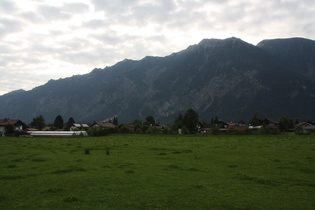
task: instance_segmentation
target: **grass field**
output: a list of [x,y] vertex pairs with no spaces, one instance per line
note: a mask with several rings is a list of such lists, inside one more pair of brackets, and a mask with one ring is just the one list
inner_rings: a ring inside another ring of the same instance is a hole
[[110,135],[112,136],[90,138],[0,138],[0,209],[315,209],[315,136],[188,136]]

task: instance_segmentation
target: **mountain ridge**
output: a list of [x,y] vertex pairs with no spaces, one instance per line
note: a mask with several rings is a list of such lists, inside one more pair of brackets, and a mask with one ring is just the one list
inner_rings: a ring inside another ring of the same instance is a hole
[[[161,121],[169,122],[189,108],[195,109],[203,121],[215,116],[229,120],[247,120],[255,112],[275,118],[285,115],[299,119],[314,120],[315,112],[310,108],[315,104],[313,79],[307,72],[314,72],[315,67],[313,58],[300,53],[291,54],[296,51],[296,47],[290,47],[285,49],[278,39],[274,40],[264,40],[255,46],[235,37],[223,40],[215,39],[203,39],[197,44],[189,46],[184,50],[162,57],[147,56],[140,60],[125,59],[112,66],[101,69],[93,69],[90,73],[57,80],[51,80],[45,84],[29,91],[0,96],[0,108],[11,118],[18,118],[29,121],[34,117],[41,114],[50,122],[59,114],[65,117],[73,117],[78,121],[98,121],[116,115],[122,123],[137,119],[142,119],[150,115]],[[315,53],[314,46],[315,41],[296,38],[284,40],[294,46],[300,44],[300,49],[306,49],[307,54]],[[295,65],[286,60],[295,58]],[[296,65],[301,66],[302,70],[298,71]],[[305,55],[309,59],[304,59]]]

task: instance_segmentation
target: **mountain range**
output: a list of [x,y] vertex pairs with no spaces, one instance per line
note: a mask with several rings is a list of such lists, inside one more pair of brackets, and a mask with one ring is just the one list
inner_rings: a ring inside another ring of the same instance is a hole
[[47,122],[52,122],[57,115],[61,115],[65,120],[72,116],[77,122],[85,122],[100,121],[117,116],[120,123],[132,121],[136,119],[144,120],[148,116],[152,116],[159,122],[170,122],[180,114],[184,114],[189,107],[198,112],[200,120],[208,121],[215,116],[227,121],[248,121],[255,112],[260,116],[276,119],[285,116],[300,120],[315,120],[315,41],[302,38],[263,40],[255,46],[234,37],[224,40],[216,39],[204,39],[200,43],[190,46],[186,49],[164,57],[157,57],[147,56],[140,60],[132,60],[126,59],[112,66],[101,69],[95,69],[84,75],[79,75],[57,80],[50,80],[45,84],[28,91],[19,90],[0,96],[0,113],[1,117],[13,118],[28,122],[38,115],[43,115]]

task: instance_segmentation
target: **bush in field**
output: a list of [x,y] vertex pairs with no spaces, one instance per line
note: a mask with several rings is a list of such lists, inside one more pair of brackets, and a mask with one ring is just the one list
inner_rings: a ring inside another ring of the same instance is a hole
[[297,126],[294,131],[294,132],[296,135],[300,135],[303,134],[303,128],[300,124],[300,126]]
[[110,155],[110,150],[108,149],[106,149],[106,155]]
[[259,134],[262,135],[276,135],[280,134],[280,132],[278,128],[274,127],[269,127],[265,125],[263,125],[258,131]]
[[92,127],[94,128],[89,128],[87,131],[88,135],[91,136],[105,136],[112,133],[118,133],[118,129],[116,128],[107,128],[103,129]]
[[244,128],[239,128],[232,126],[231,126],[227,129],[227,133],[233,135],[245,135],[250,134],[250,129],[249,131],[248,127]]
[[143,132],[141,128],[134,128],[134,133],[139,134],[143,134]]
[[221,134],[221,131],[215,126],[214,125],[211,129],[211,134],[216,135]]
[[287,130],[292,129],[294,128],[294,124],[292,120],[293,119],[291,119],[287,117],[281,117],[279,121],[279,130],[282,132],[289,131]]
[[173,131],[173,130],[169,128],[165,128],[162,130],[162,134],[169,135],[171,135],[178,134],[178,129],[177,131]]
[[155,126],[151,126],[146,130],[146,134],[162,134],[162,130],[155,127]]
[[133,130],[128,127],[124,125],[120,127],[120,133],[125,134],[129,134],[133,133]]
[[143,123],[141,127],[142,133],[146,133],[147,129],[148,131],[149,126],[147,122],[146,122],[144,123]]
[[100,136],[100,129],[98,128],[91,127],[93,128],[89,128],[87,131],[88,135],[91,136]]
[[85,154],[90,154],[90,149],[89,148],[85,148]]
[[8,136],[13,136],[15,132],[14,127],[12,124],[8,124],[10,125],[6,125],[5,128],[5,135]]

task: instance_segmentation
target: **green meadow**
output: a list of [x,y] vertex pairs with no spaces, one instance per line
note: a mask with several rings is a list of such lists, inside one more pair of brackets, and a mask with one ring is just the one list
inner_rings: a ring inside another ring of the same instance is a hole
[[184,136],[150,135],[110,135],[105,137],[67,138],[0,138],[0,209],[315,209],[315,136],[291,136],[287,135],[271,136],[232,136],[188,135]]

